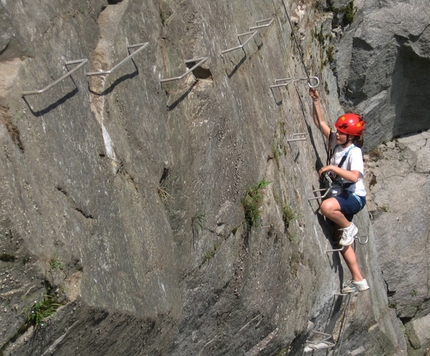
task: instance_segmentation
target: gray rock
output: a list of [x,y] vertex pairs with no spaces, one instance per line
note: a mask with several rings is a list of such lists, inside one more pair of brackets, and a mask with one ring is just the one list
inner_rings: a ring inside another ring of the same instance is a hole
[[408,1],[388,1],[380,8],[374,8],[374,3],[360,2],[353,26],[347,30],[338,47],[335,66],[343,101],[345,105],[363,114],[368,124],[366,131],[368,139],[366,145],[367,150],[396,136],[428,129],[430,125],[430,111],[426,109],[428,100],[427,85],[430,79],[429,60],[430,53],[429,36],[429,27],[430,9],[427,2],[422,0],[412,0]]
[[[370,292],[354,296],[351,310],[345,310],[344,298],[337,302],[336,313],[330,314],[335,294],[350,275],[337,254],[329,253],[331,226],[318,214],[318,200],[308,200],[320,183],[316,171],[327,160],[323,137],[311,122],[311,106],[301,54],[295,45],[285,11],[296,16],[295,31],[303,52],[303,60],[322,81],[321,95],[327,120],[331,123],[343,111],[338,101],[335,76],[326,63],[326,53],[309,29],[323,29],[322,43],[329,40],[333,15],[320,13],[310,5],[262,0],[225,2],[215,1],[86,1],[49,3],[39,0],[22,7],[18,0],[2,7],[6,42],[16,36],[2,52],[0,91],[0,246],[6,250],[0,269],[6,276],[5,292],[1,295],[6,317],[0,320],[2,346],[4,355],[235,355],[278,355],[294,349],[302,353],[310,319],[317,328],[326,326],[339,337],[342,315],[348,315],[343,344],[337,348],[372,354],[400,355],[407,348],[399,324],[389,304],[377,257],[375,238],[366,208],[354,219],[362,234],[369,236],[369,245],[356,247],[360,264],[371,285]],[[47,294],[60,299],[64,305],[35,329],[27,322],[29,308]],[[245,222],[244,195],[261,180],[271,181],[261,192],[261,200],[255,210],[260,217],[251,229]],[[67,72],[65,61],[88,58],[88,64],[53,88],[40,95],[22,97],[22,91],[42,89]],[[271,26],[262,28],[246,45],[222,57],[220,51],[240,45],[237,35],[248,31],[258,20],[273,18]],[[88,77],[87,72],[113,69],[133,51],[128,46],[149,41],[148,47],[108,75]],[[275,79],[290,77],[301,79],[275,91],[269,90]],[[184,61],[208,56],[208,60],[193,72],[186,72],[191,64]],[[295,133],[306,133],[307,141],[287,142]],[[60,256],[65,268],[53,271],[51,261]],[[188,73],[183,80],[162,84],[160,80]],[[416,164],[424,168],[425,160],[417,157]],[[404,305],[405,313],[419,305]],[[349,66],[347,55],[341,68]],[[425,44],[415,50],[425,51]]]
[[379,253],[378,258],[386,285],[390,305],[407,326],[409,340],[414,349],[419,349],[410,354],[422,354],[429,344],[428,337],[419,337],[422,333],[427,317],[430,311],[429,298],[429,284],[428,280],[429,266],[427,254],[421,252],[429,249],[430,193],[429,161],[430,151],[428,143],[429,131],[423,133],[404,137],[380,146],[370,153],[368,160],[369,173],[368,182],[370,182],[369,209],[374,218],[373,224],[375,232],[378,237],[376,241]]

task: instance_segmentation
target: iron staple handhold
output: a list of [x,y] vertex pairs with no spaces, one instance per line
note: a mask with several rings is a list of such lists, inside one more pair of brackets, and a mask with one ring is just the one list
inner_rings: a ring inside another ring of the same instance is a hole
[[21,94],[23,97],[29,95],[34,95],[41,94],[45,92],[62,81],[66,78],[70,76],[76,71],[88,62],[88,59],[81,59],[77,60],[74,60],[65,62],[65,65],[68,71],[68,69],[67,65],[68,65],[80,63],[76,67],[69,71],[65,74],[44,88],[39,90],[27,91],[22,92]]
[[[299,81],[307,80],[308,82],[308,86],[311,88],[315,88],[319,86],[320,82],[319,78],[316,76],[311,76],[307,78],[287,78],[275,79],[275,84],[270,86],[270,88],[280,87],[284,86],[288,86],[288,84]],[[312,85],[310,80],[315,80],[317,84]]]
[[[221,52],[221,56],[226,53],[242,48],[255,36],[260,28],[265,28],[271,25],[274,20],[274,18],[267,18],[269,19],[265,19],[256,21],[257,26],[254,26],[250,28],[248,32],[242,33],[237,35],[238,39],[243,36],[252,34],[244,43],[232,48],[230,48]],[[269,21],[269,23],[260,25],[260,23],[262,23],[266,22]]]
[[128,46],[128,51],[131,48],[141,47],[130,54],[116,65],[114,67],[107,71],[103,71],[91,72],[86,73],[87,76],[92,76],[110,74],[118,68],[127,61],[140,52],[149,45],[149,42],[144,42],[146,43],[142,43]]
[[207,57],[200,57],[202,58],[191,59],[189,60],[185,60],[185,63],[197,62],[192,68],[188,68],[186,72],[180,76],[168,78],[160,80],[160,83],[164,83],[166,82],[178,80],[183,78],[187,75],[189,74],[195,69],[203,63],[209,58]]

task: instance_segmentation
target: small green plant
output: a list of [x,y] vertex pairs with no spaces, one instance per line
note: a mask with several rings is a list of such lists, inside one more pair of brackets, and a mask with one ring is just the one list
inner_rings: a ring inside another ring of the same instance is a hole
[[262,190],[272,182],[268,181],[262,180],[254,186],[248,188],[244,198],[242,200],[242,204],[245,211],[245,220],[249,228],[257,224],[260,217],[260,209],[262,204],[263,198]]
[[290,350],[289,348],[284,348],[275,356],[284,356],[288,355],[288,354]]
[[344,23],[345,25],[352,24],[354,19],[354,2],[352,1],[350,2],[349,2],[345,9],[344,19]]
[[208,261],[214,257],[218,248],[218,246],[216,245],[214,245],[213,249],[207,252],[206,253],[203,260],[202,264],[203,264]]
[[49,261],[50,267],[52,270],[55,269],[61,269],[61,271],[64,267],[64,264],[61,257],[54,257]]
[[29,314],[27,318],[27,323],[36,326],[43,326],[43,320],[55,313],[58,307],[62,305],[57,302],[55,297],[50,295],[46,295],[44,299],[39,302],[35,301],[32,306],[30,310]]
[[323,33],[323,27],[321,26],[318,32],[317,28],[313,33],[313,37],[322,45],[324,44],[325,39]]
[[275,140],[272,146],[272,150],[273,156],[277,165],[277,166],[279,170],[280,165],[279,158],[280,157],[282,153],[281,148],[277,140]]
[[414,297],[416,297],[418,293],[417,292],[416,290],[412,290],[411,292],[411,296]]
[[297,218],[297,216],[293,210],[289,205],[285,204],[283,206],[283,220],[285,224],[285,227],[288,229],[290,222]]
[[324,88],[326,93],[329,94],[330,94],[330,90],[329,89],[328,84],[325,80],[324,84]]
[[355,12],[354,7],[354,2],[350,1],[347,5],[346,7],[338,8],[332,7],[334,6],[329,6],[330,11],[337,15],[341,15],[342,19],[342,26],[346,26],[353,23],[354,19]]
[[298,237],[296,233],[292,234],[288,234],[288,238],[291,243],[296,243],[298,241]]
[[383,205],[382,207],[381,205],[381,210],[385,212],[388,212],[389,211],[389,207],[387,205]]

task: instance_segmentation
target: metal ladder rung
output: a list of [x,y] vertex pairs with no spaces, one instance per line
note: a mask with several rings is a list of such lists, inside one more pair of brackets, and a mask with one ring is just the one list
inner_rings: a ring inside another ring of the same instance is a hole
[[209,58],[207,57],[203,57],[194,59],[186,60],[185,59],[185,64],[193,62],[197,62],[192,68],[188,68],[186,72],[180,76],[168,78],[160,80],[160,83],[163,83],[171,81],[179,80],[183,78],[187,75],[191,73],[195,69],[203,63]]
[[307,134],[305,133],[296,133],[292,135],[292,137],[286,140],[287,142],[304,141],[307,139]]
[[102,75],[110,74],[118,68],[127,61],[140,52],[149,45],[149,42],[144,42],[146,43],[143,43],[127,46],[127,50],[130,51],[131,48],[141,47],[130,54],[124,59],[112,68],[110,70],[104,71],[90,72],[86,73],[87,76],[91,76]]
[[258,31],[256,30],[252,31],[246,32],[245,33],[239,34],[237,36],[240,42],[240,37],[242,37],[246,35],[252,34],[244,43],[238,46],[225,50],[221,52],[221,56],[223,56],[223,54],[236,50],[242,48],[256,35]]
[[78,65],[67,73],[44,88],[39,90],[27,91],[22,92],[21,95],[23,96],[41,94],[45,92],[62,81],[66,78],[70,76],[76,71],[88,62],[88,59],[81,59],[77,60],[69,61],[65,62],[65,65],[68,71],[68,65],[80,63]]
[[[249,29],[251,31],[257,29],[268,27],[271,25],[274,20],[274,18],[267,18],[269,19],[265,19],[257,21],[256,22],[257,26],[254,26]],[[261,23],[266,22],[269,21],[269,23],[262,25],[258,25]]]
[[342,248],[336,249],[328,249],[327,248],[326,253],[335,252],[340,252],[344,250],[345,248],[345,246],[340,247]]
[[327,188],[322,188],[311,191],[314,193],[325,191],[326,192],[322,195],[316,197],[308,198],[308,201],[312,200],[325,198],[330,192],[332,188],[333,181],[330,176],[328,172],[327,171],[324,175],[324,177],[327,181],[329,183],[329,187]]
[[333,347],[337,344],[328,340],[332,338],[332,335],[330,334],[325,333],[313,330],[312,329],[311,334],[317,334],[322,336],[324,337],[316,341],[310,340],[306,340],[307,345],[308,343],[309,350],[304,349],[306,350],[304,351],[310,351],[329,348]]
[[[274,20],[274,18],[269,18],[267,19],[260,20],[255,22],[257,26],[250,27],[248,32],[242,33],[237,35],[240,43],[240,37],[246,36],[247,35],[251,35],[246,41],[238,46],[231,48],[228,49],[221,52],[221,56],[226,53],[239,49],[243,48],[257,33],[259,29],[269,27],[272,23]],[[260,24],[265,22],[269,22],[265,24]]]
[[[360,245],[364,245],[368,243],[369,238],[366,234],[365,236],[354,236],[354,239],[358,241]],[[327,248],[326,253],[335,252],[340,252],[344,250],[346,246],[342,246],[341,248],[337,249],[328,249]]]
[[325,191],[326,192],[322,195],[310,198],[308,198],[308,201],[313,200],[325,198],[329,193],[331,190],[330,186],[329,188],[324,188],[318,189],[311,191],[314,193]]
[[[287,78],[275,79],[275,84],[271,85],[270,88],[282,87],[286,87],[287,86],[291,83],[304,80],[308,81],[308,86],[311,88],[315,88],[319,86],[320,82],[319,78],[316,76],[311,76],[308,78]],[[311,80],[315,80],[316,82],[315,84],[311,84]]]

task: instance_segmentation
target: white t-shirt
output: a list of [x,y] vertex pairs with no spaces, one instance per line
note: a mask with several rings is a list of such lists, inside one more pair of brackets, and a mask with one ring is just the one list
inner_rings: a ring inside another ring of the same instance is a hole
[[[364,165],[362,152],[360,148],[354,145],[349,146],[344,148],[340,145],[336,147],[332,157],[331,158],[330,163],[337,166],[341,161],[343,156],[348,152],[347,157],[340,168],[342,168],[351,171],[355,170],[360,172],[359,178],[356,183],[351,185],[347,190],[360,196],[366,196],[366,192],[363,180],[364,172]],[[337,191],[338,195],[341,189],[338,185],[334,184],[333,187],[333,193]],[[342,183],[352,183],[343,178],[339,177]]]

